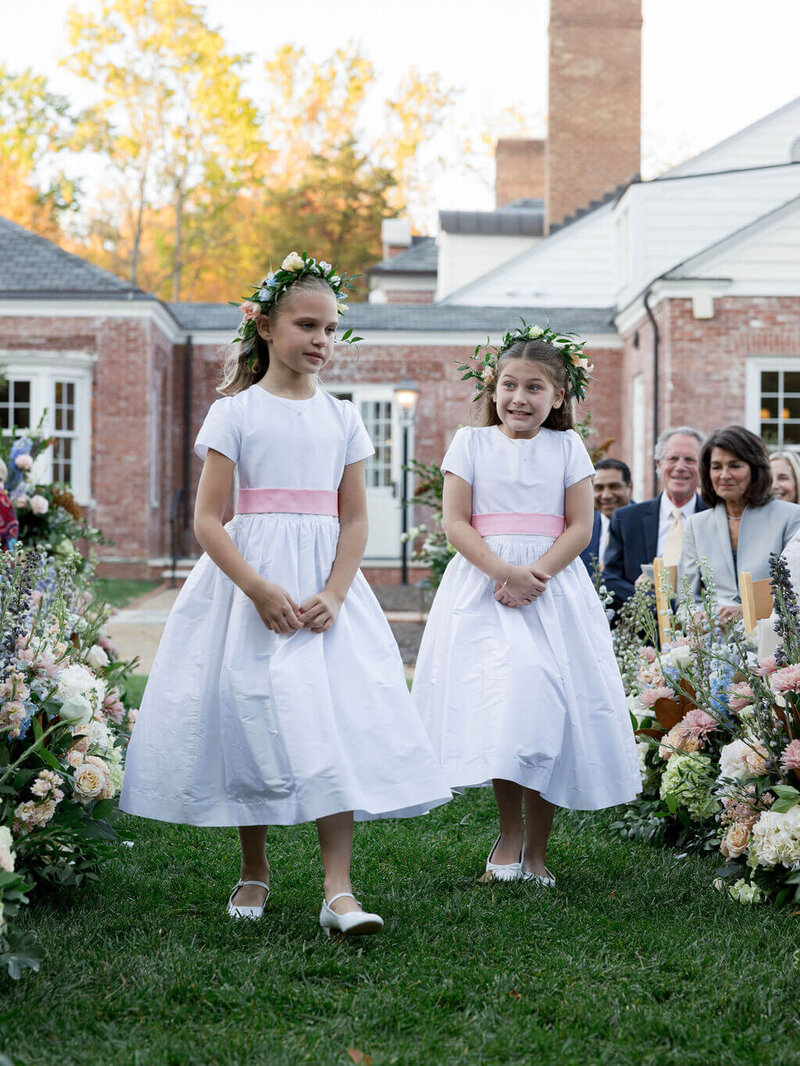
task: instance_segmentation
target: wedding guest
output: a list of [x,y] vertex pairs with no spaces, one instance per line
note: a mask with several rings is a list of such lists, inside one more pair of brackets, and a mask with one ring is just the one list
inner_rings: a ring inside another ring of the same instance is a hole
[[708,510],[691,518],[686,526],[679,575],[689,580],[692,600],[699,605],[701,600],[702,578],[699,561],[705,560],[711,572],[720,606],[720,618],[724,623],[742,615],[738,583],[740,570],[749,572],[755,581],[769,577],[769,557],[771,553],[781,553],[800,528],[800,505],[773,498],[769,453],[760,438],[741,426],[728,426],[713,433],[704,444],[700,458],[701,493]]
[[593,522],[592,537],[588,547],[579,556],[593,578],[596,566],[603,570],[603,562],[608,543],[609,528],[611,516],[618,508],[628,506],[632,501],[632,481],[631,472],[627,464],[621,460],[612,458],[605,458],[595,464],[595,477],[593,483],[594,504],[595,508]]
[[608,545],[604,559],[604,581],[614,598],[613,607],[615,611],[633,594],[635,586],[643,579],[642,566],[651,564],[656,556],[662,557],[666,565],[677,565],[680,558],[683,536],[687,521],[695,512],[704,510],[705,506],[697,493],[699,478],[699,459],[704,437],[699,430],[686,426],[666,428],[658,438],[654,452],[662,492],[653,499],[616,510],[610,519]]
[[781,451],[770,454],[770,463],[772,475],[772,493],[775,498],[794,503],[800,503],[800,461],[795,453],[788,451]]

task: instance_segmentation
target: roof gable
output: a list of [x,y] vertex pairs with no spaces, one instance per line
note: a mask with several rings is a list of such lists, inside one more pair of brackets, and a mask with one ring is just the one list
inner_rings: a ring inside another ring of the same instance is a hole
[[150,295],[81,258],[62,249],[52,242],[29,231],[5,218],[0,217],[0,297],[71,297],[102,296],[106,298],[156,299]]

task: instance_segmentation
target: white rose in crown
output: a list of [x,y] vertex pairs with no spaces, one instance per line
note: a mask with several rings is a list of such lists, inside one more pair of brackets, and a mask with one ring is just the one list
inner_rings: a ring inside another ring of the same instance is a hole
[[37,494],[31,497],[29,501],[30,508],[33,513],[39,515],[43,515],[47,513],[49,509],[49,502],[42,496]]
[[281,265],[281,269],[288,271],[295,272],[302,270],[305,264],[301,256],[295,252],[290,252]]
[[332,264],[325,261],[319,261],[318,266],[322,271],[326,273],[332,269]]
[[93,709],[85,694],[75,693],[66,698],[62,703],[59,712],[59,717],[63,722],[72,726],[84,725],[91,721],[93,714]]
[[527,332],[529,339],[536,339],[543,335],[544,330],[537,326],[531,326]]

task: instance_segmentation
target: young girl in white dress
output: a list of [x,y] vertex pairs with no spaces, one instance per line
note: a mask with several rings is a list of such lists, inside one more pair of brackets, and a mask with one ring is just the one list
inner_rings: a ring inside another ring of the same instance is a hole
[[[200,826],[238,826],[242,853],[240,877],[227,904],[232,918],[260,918],[269,893],[269,866],[264,853],[268,825],[316,821],[324,870],[323,929],[346,934],[376,932],[384,924],[377,914],[364,912],[352,894],[350,878],[353,820],[418,815],[451,798],[444,777],[408,691],[398,649],[378,603],[358,568],[367,537],[364,461],[374,450],[356,408],[321,389],[316,376],[332,356],[344,281],[329,264],[292,253],[240,308],[245,316],[220,391],[227,395],[212,405],[194,445],[204,464],[196,499],[195,532],[205,551],[180,593],[167,622],[131,740],[120,806],[135,815]],[[228,525],[221,524],[238,471],[237,513]]]
[[592,463],[573,425],[571,398],[583,396],[590,368],[573,339],[531,326],[507,334],[498,352],[485,351],[477,367],[462,367],[478,384],[481,426],[458,430],[444,458],[444,522],[448,538],[457,550],[438,589],[423,637],[412,692],[453,788],[493,783],[501,830],[489,854],[483,879],[528,880],[547,887],[556,884],[545,859],[555,805],[577,809],[598,809],[632,800],[641,789],[634,737],[605,613],[579,555],[590,541],[593,514]]

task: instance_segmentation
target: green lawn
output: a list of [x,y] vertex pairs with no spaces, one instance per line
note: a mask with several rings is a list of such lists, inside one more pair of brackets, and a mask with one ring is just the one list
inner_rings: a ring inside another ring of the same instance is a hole
[[108,579],[98,579],[104,599],[112,606],[120,608],[125,606],[135,599],[159,587],[161,583],[157,582],[141,580]]
[[136,846],[123,849],[97,885],[38,904],[29,919],[49,951],[41,974],[4,984],[0,1047],[16,1066],[139,1064],[349,1064],[348,1047],[366,1053],[374,1064],[502,1063],[631,1064],[800,1064],[800,925],[790,911],[744,907],[726,900],[710,887],[715,862],[619,841],[608,831],[612,815],[558,815],[549,861],[560,882],[554,892],[523,885],[475,885],[494,835],[493,797],[485,790],[469,794],[423,819],[356,827],[355,880],[364,902],[385,914],[386,930],[378,937],[341,943],[326,941],[317,925],[321,877],[312,826],[272,831],[273,895],[262,923],[233,924],[224,916],[224,904],[239,867],[234,830],[201,830],[126,819],[122,831]]

